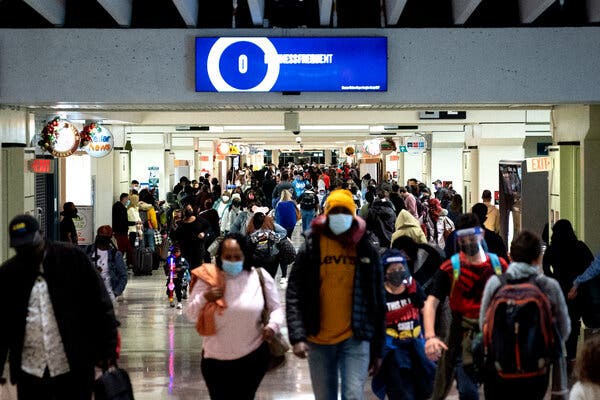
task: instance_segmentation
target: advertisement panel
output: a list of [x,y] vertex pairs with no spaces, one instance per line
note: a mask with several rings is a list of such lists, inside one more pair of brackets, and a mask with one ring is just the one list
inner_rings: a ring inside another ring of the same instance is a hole
[[197,92],[340,92],[351,91],[387,91],[387,38],[383,37],[278,38],[256,37],[219,37],[208,38],[196,37],[196,66],[195,75]]

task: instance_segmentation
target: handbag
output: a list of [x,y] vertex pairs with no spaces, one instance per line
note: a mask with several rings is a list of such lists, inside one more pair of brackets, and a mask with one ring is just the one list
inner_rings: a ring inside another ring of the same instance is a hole
[[[268,366],[268,370],[272,370],[283,365],[286,360],[286,354],[290,348],[290,346],[280,332],[274,335],[268,344],[270,355]],[[268,324],[270,316],[270,312],[267,305],[267,299],[265,293],[265,289],[264,278],[262,268],[256,268],[261,286],[264,302],[264,306],[261,315],[261,321],[264,327]]]
[[94,396],[95,400],[134,400],[132,385],[128,373],[123,369],[115,365],[108,368],[103,373],[94,383]]
[[443,222],[443,227],[444,231],[443,232],[443,236],[444,240],[448,240],[447,239],[451,234],[454,230],[451,225],[447,228],[446,227],[447,218],[445,216]]
[[155,244],[156,246],[160,246],[162,244],[163,240],[163,239],[162,235],[158,229],[153,231]]
[[293,244],[289,238],[285,237],[277,243],[277,247],[279,251],[278,255],[279,261],[281,265],[287,265],[292,264],[295,260],[296,255],[296,251]]

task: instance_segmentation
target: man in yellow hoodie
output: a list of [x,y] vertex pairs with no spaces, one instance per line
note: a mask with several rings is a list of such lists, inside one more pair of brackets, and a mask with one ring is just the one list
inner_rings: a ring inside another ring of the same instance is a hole
[[286,296],[286,309],[289,338],[296,356],[308,359],[314,396],[318,400],[338,399],[338,380],[341,374],[342,398],[363,399],[364,386],[368,373],[374,374],[381,364],[381,355],[385,334],[385,306],[382,268],[379,260],[377,239],[374,235],[367,233],[365,221],[356,215],[356,206],[349,190],[336,190],[331,193],[324,206],[324,214],[314,220],[306,234],[306,241],[300,249],[289,278]]

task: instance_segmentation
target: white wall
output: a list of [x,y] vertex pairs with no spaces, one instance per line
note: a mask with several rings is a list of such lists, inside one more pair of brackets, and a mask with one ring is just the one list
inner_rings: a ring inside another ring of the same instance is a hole
[[[263,29],[234,30],[183,29],[0,29],[2,52],[0,60],[0,103],[18,105],[61,102],[103,104],[140,104],[162,106],[169,104],[201,106],[219,104],[329,104],[526,104],[597,103],[600,99],[597,82],[600,75],[600,27],[575,27],[577,28],[449,29],[290,29],[283,30]],[[375,93],[304,93],[300,96],[282,96],[278,93],[205,93],[198,95],[194,88],[194,36],[388,36],[388,91]],[[94,62],[82,69],[81,59],[94,54]],[[60,58],[55,56],[57,47],[61,48]]]
[[164,148],[150,149],[136,149],[134,148],[131,153],[131,179],[137,179],[140,183],[144,182],[148,183],[149,175],[148,167],[153,166],[159,166],[159,193],[160,199],[165,199],[166,191],[165,169],[164,162]]
[[102,158],[92,158],[92,175],[95,181],[94,216],[94,235],[98,226],[107,225],[112,225],[112,206],[120,194],[114,192],[114,181],[119,178],[115,176],[114,163],[115,150],[108,155]]
[[402,171],[399,171],[399,177],[398,181],[401,186],[406,185],[406,181],[409,179],[414,178],[420,181],[421,179],[423,168],[423,154],[417,154],[401,153],[400,157],[404,156],[404,164],[403,179],[400,178]]
[[[443,181],[452,181],[454,189],[458,191],[462,184],[462,145],[461,147],[443,148],[432,147],[432,172],[431,177],[432,182],[436,180],[439,179]],[[429,187],[434,188],[431,182],[425,182]]]
[[523,145],[526,133],[526,128],[525,124],[480,124],[480,135],[478,143],[479,153],[479,186],[477,190],[479,198],[483,190],[487,189],[494,193],[494,191],[499,190],[498,165],[500,160],[524,160],[524,152]]

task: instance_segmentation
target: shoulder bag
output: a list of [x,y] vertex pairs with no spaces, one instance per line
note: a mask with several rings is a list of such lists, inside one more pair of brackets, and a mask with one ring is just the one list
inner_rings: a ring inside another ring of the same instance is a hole
[[[271,370],[281,366],[286,362],[286,354],[290,348],[290,346],[280,332],[275,334],[268,344],[271,357],[269,361],[268,370]],[[265,286],[263,272],[262,268],[256,268],[261,286],[264,301],[264,305],[261,316],[261,320],[264,327],[268,324],[270,316],[270,310],[268,309],[267,300],[265,293]]]

